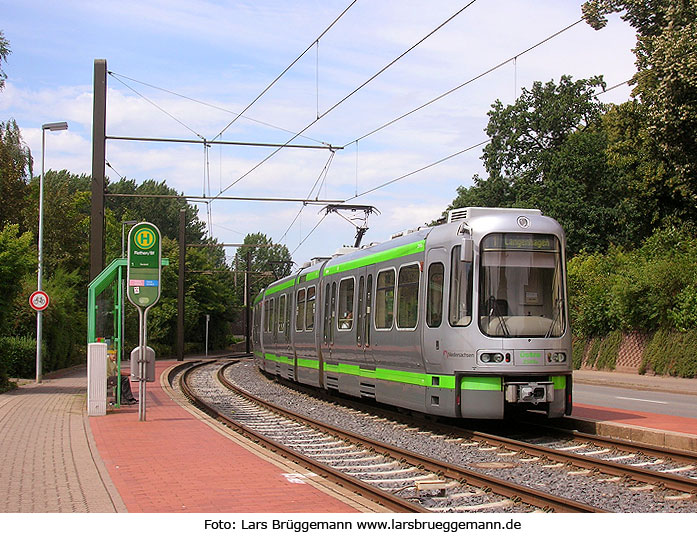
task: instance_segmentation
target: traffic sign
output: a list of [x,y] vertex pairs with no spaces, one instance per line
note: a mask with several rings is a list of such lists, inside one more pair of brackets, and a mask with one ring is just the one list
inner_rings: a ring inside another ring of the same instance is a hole
[[36,291],[31,294],[29,301],[30,305],[34,310],[39,311],[43,311],[49,305],[50,301],[48,294],[44,291]]
[[136,306],[140,308],[147,308],[153,305],[158,301],[160,296],[161,264],[161,252],[160,231],[154,224],[143,222],[134,226],[129,233],[128,242],[127,289],[128,299]]

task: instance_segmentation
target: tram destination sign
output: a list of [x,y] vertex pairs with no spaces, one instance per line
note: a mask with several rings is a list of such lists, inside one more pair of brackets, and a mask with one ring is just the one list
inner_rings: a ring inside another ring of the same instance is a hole
[[136,306],[142,308],[147,308],[153,305],[158,301],[160,296],[161,270],[161,237],[159,229],[151,223],[141,221],[130,230],[128,240],[127,289],[128,300]]

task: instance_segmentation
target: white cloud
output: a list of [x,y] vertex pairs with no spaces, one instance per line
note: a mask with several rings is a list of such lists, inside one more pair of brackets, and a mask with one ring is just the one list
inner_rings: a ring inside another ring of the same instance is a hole
[[[8,8],[3,26],[13,48],[6,89],[0,96],[0,116],[16,118],[35,157],[39,158],[42,122],[68,120],[70,131],[48,135],[46,167],[81,173],[91,172],[92,58],[107,58],[111,70],[238,113],[349,4],[343,0],[289,2],[272,0],[242,2],[165,0],[98,2],[67,0],[54,7],[32,0]],[[603,73],[609,85],[628,79],[633,73],[633,29],[615,17],[604,31],[594,32],[584,23],[457,92],[363,140],[337,152],[320,197],[347,198],[418,169],[483,140],[488,108],[497,99],[507,102],[534,80],[557,80],[565,72],[577,78]],[[345,144],[509,58],[579,18],[581,1],[531,0],[494,0],[478,2],[306,131],[305,135],[337,145]],[[324,112],[465,4],[448,0],[427,3],[412,1],[358,2],[319,43],[319,72],[314,48],[245,115],[294,131],[306,127]],[[440,215],[461,185],[469,185],[473,174],[481,172],[481,147],[355,200],[362,204],[374,204],[383,213],[370,217],[367,241],[385,239],[398,230],[418,226]],[[225,112],[130,81],[125,82],[180,121],[175,120],[109,76],[107,124],[108,135],[190,138],[215,136],[234,116]],[[107,158],[117,172],[107,169],[109,177],[166,179],[169,186],[186,194],[199,195],[204,190],[204,158],[202,146],[108,141]],[[223,193],[232,196],[305,197],[327,161],[327,151],[284,149]],[[221,241],[239,241],[248,232],[261,231],[276,239],[286,230],[301,206],[297,204],[213,202],[213,232]],[[210,189],[215,194],[246,174],[273,149],[212,146],[209,153]],[[338,244],[352,243],[354,228],[336,216],[329,216],[296,253],[297,260],[331,252]],[[286,142],[290,134],[240,118],[225,134],[225,140]],[[321,218],[316,207],[307,207],[286,238],[292,251]],[[51,41],[49,29],[58,24],[72,30]],[[602,99],[625,100],[629,89],[620,88]]]

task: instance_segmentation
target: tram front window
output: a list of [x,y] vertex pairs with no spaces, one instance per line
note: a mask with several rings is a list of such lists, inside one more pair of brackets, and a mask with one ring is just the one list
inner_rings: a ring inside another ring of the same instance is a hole
[[480,328],[485,335],[497,337],[559,337],[565,332],[564,291],[560,242],[555,236],[538,234],[498,233],[489,235],[482,240],[481,249],[479,321]]

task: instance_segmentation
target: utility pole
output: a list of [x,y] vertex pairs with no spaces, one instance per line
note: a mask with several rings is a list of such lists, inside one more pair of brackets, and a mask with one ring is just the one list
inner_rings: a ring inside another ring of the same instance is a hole
[[104,220],[105,163],[106,119],[106,99],[107,85],[106,81],[107,69],[105,59],[95,59],[94,64],[93,117],[93,132],[91,200],[90,243],[90,271],[89,276],[91,281],[103,270]]
[[186,248],[185,234],[186,230],[186,209],[181,209],[179,216],[179,261],[178,284],[177,313],[177,361],[183,361],[184,357],[184,326],[185,304],[184,290],[185,284],[185,270]]
[[250,339],[251,335],[251,312],[250,283],[251,261],[251,250],[248,250],[246,254],[246,264],[244,285],[245,307],[245,352],[250,355],[251,349]]

